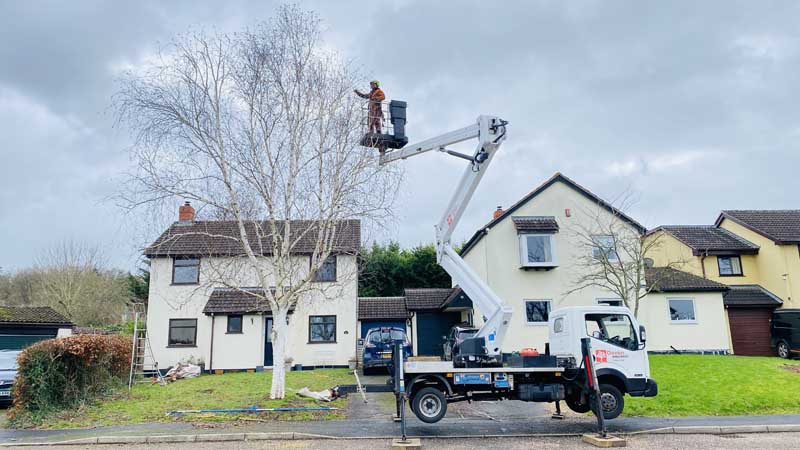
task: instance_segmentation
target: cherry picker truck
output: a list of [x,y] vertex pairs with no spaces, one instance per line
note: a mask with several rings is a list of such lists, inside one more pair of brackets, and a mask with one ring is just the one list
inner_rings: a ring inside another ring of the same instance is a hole
[[[556,402],[556,417],[560,416],[560,402],[564,401],[570,409],[579,413],[594,412],[598,421],[599,435],[606,436],[604,420],[618,417],[624,409],[624,395],[651,397],[657,395],[657,384],[650,376],[648,356],[645,348],[646,332],[628,308],[608,306],[578,306],[556,309],[550,313],[548,322],[549,340],[543,355],[525,356],[503,352],[503,342],[513,312],[465,262],[452,246],[451,237],[479,183],[507,135],[508,122],[498,117],[482,115],[473,124],[418,143],[403,146],[380,156],[381,165],[435,151],[465,160],[467,166],[447,207],[435,228],[437,261],[468,296],[485,320],[473,337],[464,341],[449,361],[405,361],[398,342],[393,357],[391,381],[384,385],[365,386],[366,391],[393,391],[397,399],[397,414],[400,419],[402,435],[405,439],[405,401],[421,422],[436,423],[445,416],[448,403],[463,401],[497,401],[509,399],[537,402]],[[477,146],[472,154],[457,152],[447,147],[477,138]],[[355,386],[338,386],[337,394],[355,391]],[[403,110],[402,125],[406,121]]]

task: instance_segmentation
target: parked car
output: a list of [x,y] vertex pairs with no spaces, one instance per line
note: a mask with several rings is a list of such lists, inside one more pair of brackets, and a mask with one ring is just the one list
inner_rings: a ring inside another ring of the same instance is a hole
[[385,370],[391,362],[393,345],[395,341],[399,340],[403,341],[404,358],[412,357],[412,348],[404,329],[393,327],[370,328],[365,338],[362,356],[364,375],[377,370]]
[[445,339],[443,354],[443,358],[448,361],[453,359],[453,354],[457,353],[459,345],[466,339],[474,336],[478,329],[464,324],[453,326],[447,336],[444,337]]
[[777,355],[782,358],[789,358],[795,356],[800,355],[800,309],[784,309],[774,311],[771,322],[771,335],[772,345],[775,347]]
[[0,350],[0,403],[9,403],[12,399],[12,386],[17,373],[17,357],[21,350]]

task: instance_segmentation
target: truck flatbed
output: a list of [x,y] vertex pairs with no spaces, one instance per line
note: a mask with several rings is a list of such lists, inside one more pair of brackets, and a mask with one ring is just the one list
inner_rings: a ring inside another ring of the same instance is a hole
[[404,365],[404,370],[406,374],[463,373],[563,373],[565,369],[561,367],[484,367],[456,368],[451,361],[407,361]]

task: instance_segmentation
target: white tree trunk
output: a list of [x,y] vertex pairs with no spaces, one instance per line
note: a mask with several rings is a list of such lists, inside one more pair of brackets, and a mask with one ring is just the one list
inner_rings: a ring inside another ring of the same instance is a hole
[[288,308],[281,307],[277,311],[273,311],[272,346],[273,344],[273,364],[270,399],[283,399],[285,395],[286,359],[288,356],[288,326],[287,322]]

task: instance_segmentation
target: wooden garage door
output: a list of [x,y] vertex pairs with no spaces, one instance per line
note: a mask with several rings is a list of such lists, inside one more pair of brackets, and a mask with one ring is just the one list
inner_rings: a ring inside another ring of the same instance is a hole
[[745,356],[769,356],[773,354],[770,344],[770,331],[769,322],[772,314],[772,310],[768,308],[728,308],[728,314],[732,339],[734,354]]

